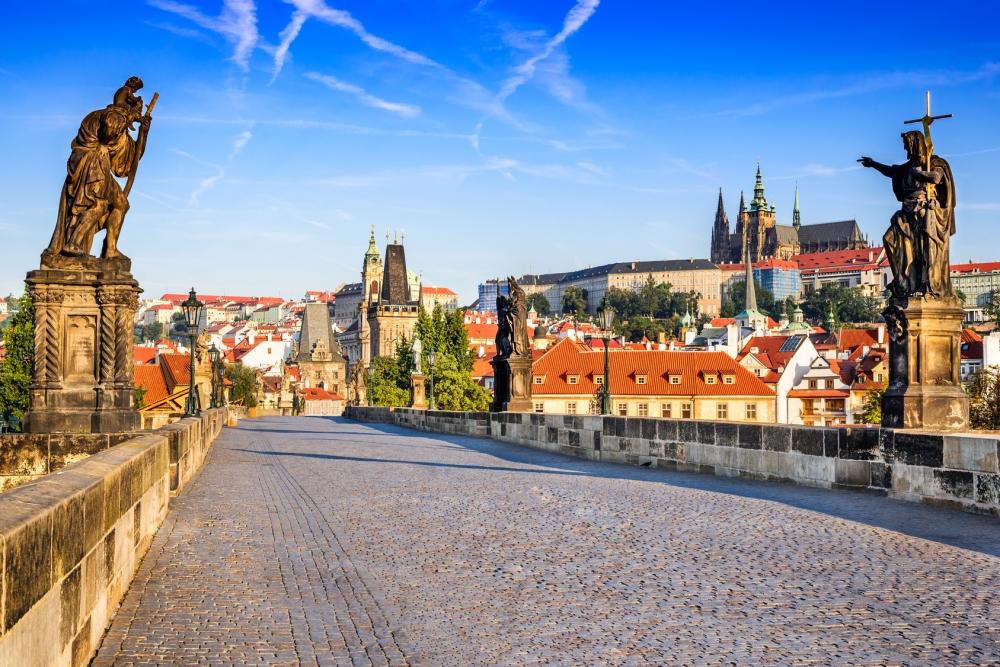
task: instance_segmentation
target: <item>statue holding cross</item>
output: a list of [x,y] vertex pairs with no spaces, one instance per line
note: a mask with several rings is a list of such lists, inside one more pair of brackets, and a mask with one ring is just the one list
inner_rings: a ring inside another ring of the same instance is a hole
[[912,131],[901,133],[908,160],[900,165],[884,165],[864,156],[859,161],[863,166],[873,168],[891,179],[894,193],[903,206],[892,217],[890,227],[883,239],[894,278],[889,287],[894,297],[905,297],[922,294],[938,297],[954,297],[950,277],[950,238],[955,232],[955,188],[950,166],[946,160],[933,154],[930,127],[934,120],[951,117],[953,115],[930,116],[930,95],[928,91],[926,99],[926,113],[923,118],[904,122],[923,124],[924,132]]

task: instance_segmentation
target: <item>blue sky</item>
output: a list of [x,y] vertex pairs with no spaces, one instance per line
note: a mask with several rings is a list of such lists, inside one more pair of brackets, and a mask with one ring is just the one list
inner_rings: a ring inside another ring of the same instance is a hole
[[876,243],[896,206],[887,180],[855,163],[862,154],[884,162],[902,162],[902,120],[922,116],[924,90],[932,91],[934,112],[956,115],[933,126],[937,152],[951,159],[960,203],[952,260],[999,260],[1000,58],[1000,3],[952,3],[904,21],[895,3],[725,3],[463,0],[337,2],[332,0],[188,0],[35,2],[7,1],[0,27],[0,132],[5,158],[0,164],[0,293],[17,292],[50,237],[70,143],[84,114],[108,104],[115,89],[133,74],[145,79],[144,99],[161,93],[120,243],[148,297],[193,286],[205,293],[270,293],[290,297],[356,280],[372,223],[381,246],[387,230],[405,230],[408,264],[430,284],[450,286],[471,303],[477,282],[498,275],[569,270],[614,261],[707,256],[719,187],[732,221],[742,190],[751,191],[758,158],[780,223],[789,224],[796,182],[805,223],[854,218]]

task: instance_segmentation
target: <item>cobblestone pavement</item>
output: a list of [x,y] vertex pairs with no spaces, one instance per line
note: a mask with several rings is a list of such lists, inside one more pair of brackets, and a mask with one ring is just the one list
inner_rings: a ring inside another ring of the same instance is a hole
[[223,431],[203,469],[173,506],[101,648],[96,665],[824,665],[999,665],[1000,656],[1000,521],[849,492],[829,491],[588,462],[488,440],[427,434],[395,427],[319,418],[266,418]]

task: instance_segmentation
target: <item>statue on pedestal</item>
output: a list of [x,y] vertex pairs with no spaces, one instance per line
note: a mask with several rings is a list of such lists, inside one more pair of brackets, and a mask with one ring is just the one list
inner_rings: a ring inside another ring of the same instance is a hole
[[494,412],[515,411],[525,412],[533,410],[531,387],[532,356],[527,333],[527,306],[525,293],[513,277],[508,277],[508,297],[501,294],[497,296],[498,331],[496,337],[497,356],[491,362],[494,368],[494,399],[490,409]]
[[950,282],[950,237],[955,234],[955,186],[949,162],[933,153],[930,127],[934,120],[952,116],[931,116],[928,92],[925,117],[905,123],[923,123],[924,132],[910,131],[901,134],[908,160],[902,164],[884,165],[864,156],[859,161],[863,166],[875,169],[892,180],[893,191],[902,207],[890,218],[890,227],[883,239],[893,276],[888,288],[889,298],[883,313],[890,339],[889,356],[889,384],[883,398],[883,426],[897,428],[920,428],[950,430],[965,428],[968,423],[968,398],[960,385],[960,341],[964,311]]
[[[40,269],[29,272],[26,279],[35,308],[35,356],[30,393],[30,408],[24,419],[27,433],[109,433],[131,432],[140,428],[141,418],[135,407],[133,348],[133,322],[141,290],[130,272],[132,262],[118,251],[117,242],[128,206],[128,197],[144,150],[156,94],[143,113],[143,100],[134,94],[144,86],[138,77],[132,77],[114,95],[112,104],[86,115],[73,142],[59,202],[56,226],[48,248],[42,253]],[[89,255],[95,235],[103,229],[106,234],[100,258]],[[115,178],[127,178],[123,188]]]

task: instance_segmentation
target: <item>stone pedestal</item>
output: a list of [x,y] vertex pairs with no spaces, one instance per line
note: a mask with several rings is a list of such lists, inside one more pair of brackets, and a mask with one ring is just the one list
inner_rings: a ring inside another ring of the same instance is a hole
[[494,398],[490,408],[490,412],[532,412],[534,409],[532,397],[532,358],[529,351],[528,355],[512,356],[506,359],[494,359],[491,363],[495,370],[494,383]]
[[417,409],[427,409],[427,405],[425,399],[425,386],[424,382],[425,378],[424,374],[414,373],[411,376],[411,388],[410,407]]
[[969,400],[960,383],[960,366],[961,334],[964,311],[957,298],[943,299],[923,297],[892,298],[883,312],[890,336],[889,355],[889,385],[883,397],[883,427],[943,430],[960,430],[968,427]]
[[40,270],[29,272],[26,279],[35,311],[35,338],[33,375],[30,387],[30,407],[25,416],[25,431],[32,433],[118,433],[137,431],[141,426],[140,415],[134,406],[134,316],[141,290],[130,272],[130,261],[126,259],[73,258],[43,253]]

